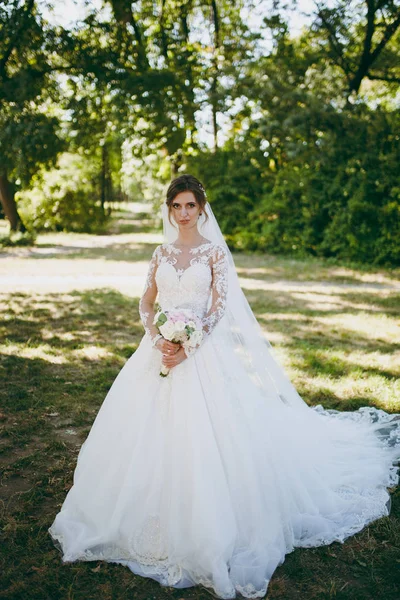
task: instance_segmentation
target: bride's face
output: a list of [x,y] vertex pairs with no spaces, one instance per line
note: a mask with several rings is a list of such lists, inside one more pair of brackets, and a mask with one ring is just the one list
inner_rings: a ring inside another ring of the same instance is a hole
[[189,191],[185,191],[179,193],[174,199],[171,204],[171,215],[175,220],[178,225],[179,229],[187,229],[196,226],[199,215],[201,209],[193,193]]

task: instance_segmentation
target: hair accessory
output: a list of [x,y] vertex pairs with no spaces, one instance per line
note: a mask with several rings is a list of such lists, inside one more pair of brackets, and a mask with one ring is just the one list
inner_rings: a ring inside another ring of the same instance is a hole
[[199,190],[200,189],[203,193],[206,198],[207,196],[206,192],[202,184],[200,183],[198,183]]

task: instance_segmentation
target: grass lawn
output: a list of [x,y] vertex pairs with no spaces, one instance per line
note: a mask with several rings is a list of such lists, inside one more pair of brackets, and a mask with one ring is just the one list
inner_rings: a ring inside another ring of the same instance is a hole
[[[139,319],[138,302],[151,252],[162,237],[136,215],[120,212],[107,235],[48,234],[40,236],[34,248],[8,248],[0,253],[0,308],[2,316],[0,344],[1,406],[0,466],[2,470],[0,500],[2,525],[0,598],[11,600],[37,600],[210,599],[210,595],[200,587],[181,590],[160,587],[157,582],[135,576],[123,566],[97,562],[62,564],[47,532],[71,485],[77,453],[115,376],[140,342],[143,332]],[[245,293],[276,352],[306,402],[349,411],[368,404],[392,412],[400,412],[400,289],[398,272],[330,265],[321,260],[300,260],[262,255],[253,256],[236,254],[237,267]],[[317,549],[295,550],[277,570],[270,585],[268,599],[309,600],[336,598],[340,600],[398,600],[400,596],[400,490],[392,493],[392,513],[343,543]]]

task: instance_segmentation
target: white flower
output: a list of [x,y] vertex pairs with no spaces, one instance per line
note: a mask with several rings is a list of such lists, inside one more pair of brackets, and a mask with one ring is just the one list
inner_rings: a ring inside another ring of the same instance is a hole
[[186,325],[184,321],[178,320],[180,321],[175,322],[175,330],[178,332],[182,332],[185,328]]
[[188,321],[187,326],[191,328],[196,329],[196,325],[194,321]]
[[159,327],[160,332],[163,336],[165,339],[169,340],[173,339],[175,331],[175,324],[170,321],[166,321],[166,323],[165,323]]
[[175,332],[173,338],[175,341],[184,342],[187,340],[187,336],[186,331],[181,331],[183,332]]
[[200,330],[195,330],[197,331],[193,332],[193,336],[195,336],[195,338],[198,342],[199,344],[202,341],[203,337],[203,332]]
[[202,331],[196,330],[191,335],[187,343],[190,347],[194,347],[198,345],[201,341],[203,337]]

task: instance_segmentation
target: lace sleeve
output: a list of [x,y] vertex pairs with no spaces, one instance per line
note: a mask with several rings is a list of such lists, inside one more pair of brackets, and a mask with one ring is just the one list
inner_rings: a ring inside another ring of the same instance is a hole
[[154,306],[158,291],[155,279],[155,276],[161,255],[161,246],[158,246],[154,251],[150,261],[145,285],[143,293],[139,302],[139,310],[140,318],[146,333],[151,339],[153,347],[162,336],[153,322],[155,313]]
[[194,347],[189,347],[184,349],[187,356],[191,356],[202,344],[206,338],[210,335],[223,316],[225,312],[228,288],[228,261],[225,249],[221,246],[215,244],[211,259],[212,276],[211,293],[211,306],[202,321],[203,325],[203,339],[201,343]]

